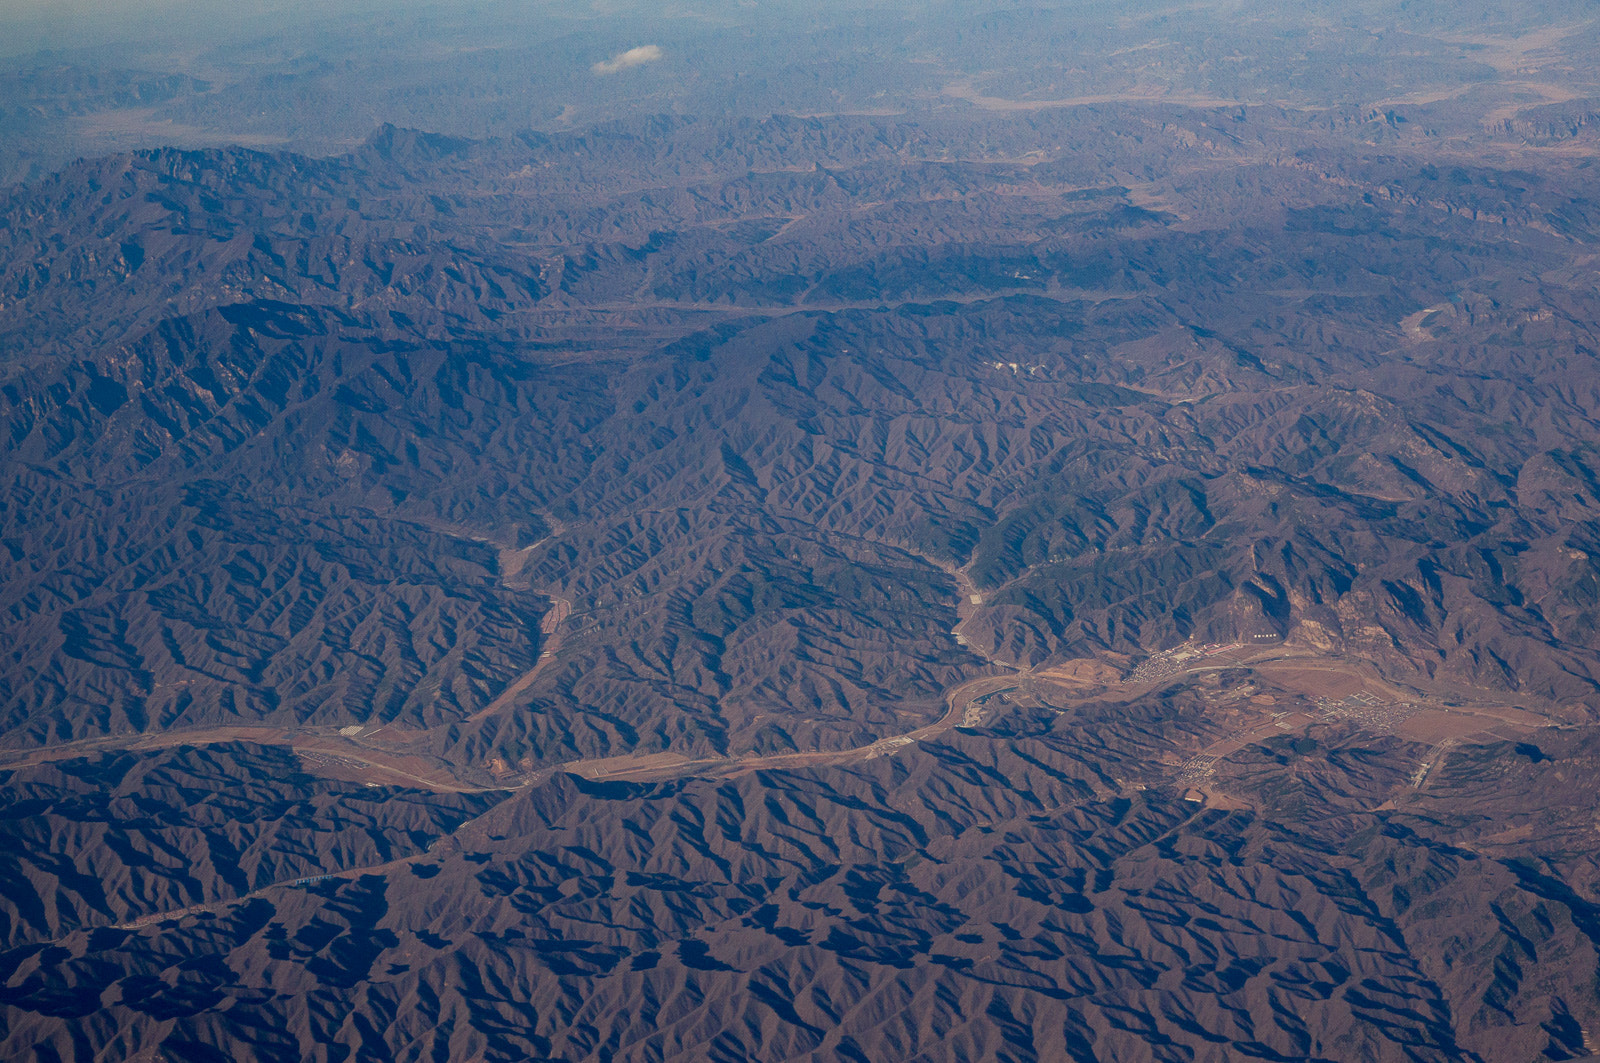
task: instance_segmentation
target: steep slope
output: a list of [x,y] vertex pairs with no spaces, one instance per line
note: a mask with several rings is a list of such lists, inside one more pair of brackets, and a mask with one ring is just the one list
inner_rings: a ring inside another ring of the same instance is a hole
[[1597,1044],[1593,753],[1600,702],[1600,409],[1592,183],[1582,158],[1523,146],[1520,133],[1260,109],[1150,102],[965,117],[667,118],[476,143],[386,127],[343,157],[162,150],[76,164],[0,203],[0,768],[7,776],[0,1037],[7,1058],[366,1059],[1563,1059]]
[[[7,954],[8,1053],[130,1053],[138,1044],[173,1054],[279,1061],[342,1049],[356,1058],[759,1059],[1514,1059],[1579,1055],[1596,1025],[1594,903],[1562,883],[1565,871],[1463,847],[1468,837],[1419,811],[1374,812],[1361,795],[1403,779],[1403,750],[1358,743],[1300,760],[1322,811],[1310,819],[1204,808],[1157,791],[1113,798],[1082,761],[1082,730],[1130,731],[1135,723],[1111,717],[1065,722],[1024,740],[973,734],[847,770],[641,785],[563,779],[526,791],[456,835],[457,852],[266,893],[213,912],[135,930],[80,932]],[[1466,768],[1444,772],[1450,791],[1475,785]],[[1511,795],[1537,794],[1538,779],[1522,779]]]

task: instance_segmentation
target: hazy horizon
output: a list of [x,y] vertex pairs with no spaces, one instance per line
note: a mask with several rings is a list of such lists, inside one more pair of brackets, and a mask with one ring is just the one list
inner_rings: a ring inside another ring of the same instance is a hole
[[385,122],[469,137],[572,128],[655,113],[705,116],[1029,109],[1094,101],[1353,109],[1481,95],[1484,115],[1529,102],[1559,102],[1588,95],[1596,75],[1586,68],[1548,64],[1525,87],[1492,89],[1510,63],[1530,62],[1562,40],[1595,37],[1595,16],[1576,3],[1535,15],[1511,5],[1321,4],[1213,3],[1155,12],[1133,3],[973,9],[956,3],[791,5],[701,4],[659,9],[640,4],[350,2],[329,7],[259,0],[245,5],[155,0],[103,12],[94,4],[7,0],[0,8],[6,55],[0,58],[0,182],[41,175],[72,158],[162,144],[279,146],[320,154],[344,150]]

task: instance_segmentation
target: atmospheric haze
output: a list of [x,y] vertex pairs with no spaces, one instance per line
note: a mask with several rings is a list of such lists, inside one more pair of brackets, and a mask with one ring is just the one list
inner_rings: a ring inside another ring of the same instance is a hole
[[44,4],[0,4],[0,900],[0,1059],[741,1061],[1288,1060],[1520,1063],[1589,1057],[1600,1040],[1600,295],[1597,291],[1600,15],[1582,3],[824,4]]

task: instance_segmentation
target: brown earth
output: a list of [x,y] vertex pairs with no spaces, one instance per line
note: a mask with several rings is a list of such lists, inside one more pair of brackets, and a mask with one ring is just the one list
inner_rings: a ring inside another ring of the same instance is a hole
[[[1184,48],[1141,20],[1080,47],[1118,72],[1087,89],[1058,67],[930,72],[899,114],[669,116],[472,140],[386,127],[338,156],[161,149],[87,160],[0,193],[0,884],[0,1058],[247,1060],[1511,1060],[1582,1058],[1600,1046],[1600,447],[1592,107],[1540,88],[1593,68],[1589,34],[1510,33],[1464,44],[1420,28],[1401,41],[1305,26],[1295,76],[1352,77],[1389,106],[1257,103],[1248,77],[1216,74],[1207,36],[1204,77],[1169,76]],[[1044,13],[995,18],[1016,47],[1057,47]],[[121,76],[110,95],[192,89]]]

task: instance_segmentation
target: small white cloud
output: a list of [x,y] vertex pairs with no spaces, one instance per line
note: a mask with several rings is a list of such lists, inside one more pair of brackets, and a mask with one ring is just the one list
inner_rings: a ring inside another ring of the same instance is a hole
[[661,48],[655,45],[646,45],[633,48],[619,53],[611,58],[594,64],[591,68],[592,72],[598,75],[606,75],[661,59],[664,53]]

